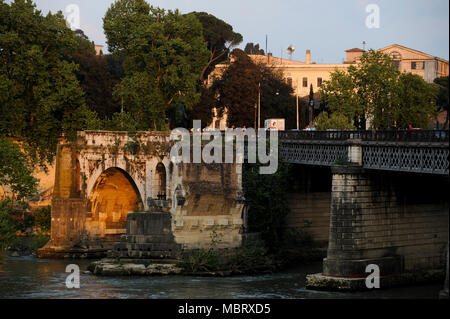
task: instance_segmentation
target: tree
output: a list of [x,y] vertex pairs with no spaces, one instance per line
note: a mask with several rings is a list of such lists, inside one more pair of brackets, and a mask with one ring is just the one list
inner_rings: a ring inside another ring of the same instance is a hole
[[259,44],[249,43],[247,43],[245,47],[244,52],[247,54],[264,55],[265,55],[265,51],[264,50],[259,48]]
[[358,129],[366,129],[366,118],[370,120],[372,127],[378,129],[391,129],[397,124],[404,127],[414,124],[423,127],[428,127],[427,120],[434,115],[436,94],[435,87],[429,85],[420,77],[409,74],[402,74],[397,70],[389,56],[381,52],[371,50],[361,56],[361,62],[356,66],[349,66],[348,72],[338,71],[333,72],[329,81],[325,81],[320,91],[326,110],[332,113],[341,113],[351,120]]
[[0,136],[13,136],[26,144],[30,156],[40,160],[41,164],[52,161],[58,141],[62,134],[68,139],[75,139],[76,131],[83,127],[85,113],[83,93],[74,73],[77,68],[76,64],[71,62],[73,53],[77,48],[78,42],[76,34],[68,28],[62,13],[42,15],[31,1],[19,0],[7,4],[4,0],[0,0],[0,67]]
[[203,80],[207,79],[209,73],[213,70],[215,65],[224,61],[228,58],[231,48],[240,44],[243,39],[242,35],[233,31],[233,27],[222,20],[212,15],[205,12],[192,12],[191,14],[197,18],[202,25],[204,39],[207,44],[207,47],[210,52],[210,59],[203,69],[201,75],[200,79]]
[[84,35],[83,31],[78,30],[77,34],[79,34],[80,40],[80,47],[74,55],[74,61],[79,65],[79,69],[76,73],[77,77],[84,92],[86,104],[89,109],[96,112],[101,119],[111,118],[114,113],[120,111],[120,103],[113,98],[113,89],[121,80],[120,74],[114,73],[114,68],[117,67],[113,57],[105,55],[96,55],[93,43],[89,41],[88,37]]
[[330,80],[324,82],[320,90],[321,97],[324,108],[328,113],[339,113],[353,120],[359,128],[362,128],[362,124],[357,120],[364,116],[365,111],[355,88],[355,83],[353,65],[349,69],[348,74],[344,71],[336,70],[330,74]]
[[[201,85],[200,90],[201,95],[200,100],[193,108],[189,114],[189,118],[195,120],[201,120],[202,128],[203,128],[211,124],[213,119],[214,113],[213,115],[213,110],[217,104],[217,100],[215,94],[215,89]],[[191,120],[189,124],[193,123]]]
[[435,84],[439,85],[439,92],[436,103],[438,107],[442,110],[447,112],[446,121],[446,126],[448,129],[449,117],[449,76],[445,77],[440,77],[435,79],[434,82]]
[[286,121],[286,128],[296,128],[296,100],[292,86],[285,81],[282,73],[266,65],[262,64],[259,66],[261,74],[261,111],[262,119],[279,118],[284,118]]
[[394,126],[395,120],[389,109],[389,97],[395,95],[399,72],[393,63],[390,57],[382,52],[372,50],[362,55],[361,62],[357,68],[348,71],[353,74],[354,83],[357,89],[357,92],[363,111],[371,115],[373,127],[380,129],[389,129]]
[[255,122],[255,108],[257,104],[259,85],[261,81],[261,74],[259,69],[243,51],[239,49],[235,49],[231,54],[233,61],[223,74],[221,78],[216,80],[213,87],[219,97],[217,104],[219,112],[223,113],[226,109],[228,116],[228,126],[244,127],[242,126],[253,127]]
[[176,105],[181,101],[190,109],[198,102],[200,95],[197,89],[197,83],[202,71],[211,56],[202,35],[202,27],[195,15],[182,15],[177,11],[168,11],[150,6],[143,0],[118,0],[109,8],[104,18],[104,27],[109,49],[115,55],[126,55],[124,66],[126,75],[115,89],[115,96],[119,99],[123,98],[125,107],[137,121],[139,129],[146,130],[150,129],[159,130],[166,130],[166,112],[171,106]]
[[[258,92],[261,92],[261,119],[278,118],[282,118],[286,119],[286,127],[296,127],[296,104],[293,87],[285,81],[281,72],[273,68],[262,63],[258,64],[253,63],[249,56],[239,49],[235,49],[232,54],[233,61],[225,71],[221,78],[216,79],[212,87],[212,91],[208,104],[217,106],[219,118],[226,110],[228,117],[228,126],[243,127],[241,126],[254,127],[256,119],[256,108],[258,101]],[[217,96],[217,102],[213,99]]]
[[12,203],[10,200],[0,201],[0,252],[4,250],[14,243],[16,239],[16,233],[17,229],[16,224],[14,220],[11,216],[12,210],[13,212]]
[[410,126],[423,128],[427,128],[435,116],[437,108],[436,103],[437,97],[439,90],[438,86],[435,84],[426,83],[421,76],[410,73],[402,73],[400,76],[398,81],[397,92],[394,99],[392,108],[395,113],[394,116],[398,127],[408,128]]
[[198,88],[200,92],[200,101],[188,112],[190,120],[201,120],[203,128],[211,124],[213,117],[213,109],[216,105],[215,90],[206,84],[208,77],[218,63],[221,63],[227,60],[231,49],[242,42],[242,35],[233,31],[233,27],[227,23],[210,14],[203,12],[193,12],[192,14],[196,16],[202,25],[204,39],[211,54],[210,59],[203,69],[200,78],[201,82],[198,83]]
[[35,194],[37,190],[37,179],[32,176],[33,170],[33,163],[29,161],[26,155],[22,151],[17,143],[15,143],[9,139],[0,136],[0,187],[6,187],[20,200],[31,196]]

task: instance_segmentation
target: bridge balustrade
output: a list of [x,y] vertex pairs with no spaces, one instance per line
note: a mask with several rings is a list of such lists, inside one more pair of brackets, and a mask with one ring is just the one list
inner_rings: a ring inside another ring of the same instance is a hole
[[279,132],[281,143],[281,156],[286,162],[300,164],[324,166],[330,166],[338,164],[355,163],[365,168],[370,169],[445,175],[449,175],[449,130],[388,130],[384,131],[317,131]]

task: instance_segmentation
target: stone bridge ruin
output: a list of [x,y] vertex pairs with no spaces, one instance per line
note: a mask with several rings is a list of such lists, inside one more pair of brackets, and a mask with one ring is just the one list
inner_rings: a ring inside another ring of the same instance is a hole
[[55,184],[52,202],[51,241],[38,253],[39,257],[99,257],[114,246],[126,232],[127,213],[132,212],[162,212],[166,214],[175,243],[185,248],[194,248],[209,247],[213,230],[220,229],[222,236],[219,247],[235,247],[241,245],[243,228],[242,173],[241,164],[175,164],[170,161],[169,155],[171,146],[170,135],[166,133],[150,132],[141,132],[134,134],[123,132],[87,131],[78,133],[77,143],[57,145]]

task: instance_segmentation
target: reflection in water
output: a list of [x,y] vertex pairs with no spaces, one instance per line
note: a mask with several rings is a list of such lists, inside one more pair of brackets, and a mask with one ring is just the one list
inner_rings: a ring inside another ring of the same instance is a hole
[[[97,298],[101,299],[112,298],[144,298],[161,299],[165,298],[188,299],[248,298],[252,299],[269,298],[307,299],[336,298],[437,298],[442,285],[436,284],[432,285],[408,287],[357,293],[344,293],[311,291],[305,289],[305,275],[320,272],[322,263],[307,265],[288,271],[273,275],[247,276],[224,278],[183,277],[179,276],[155,277],[97,277],[85,272],[90,261],[70,260],[41,260],[30,257],[21,258],[10,258],[0,265],[0,298]],[[79,264],[81,271],[81,289],[67,289],[65,285],[66,278],[69,274],[64,272],[68,264]]]

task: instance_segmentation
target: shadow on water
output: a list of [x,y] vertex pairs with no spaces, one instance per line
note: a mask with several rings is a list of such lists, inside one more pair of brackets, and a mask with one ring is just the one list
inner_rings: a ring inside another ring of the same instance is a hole
[[[313,291],[305,289],[305,278],[307,274],[320,272],[322,263],[316,263],[299,267],[280,273],[270,275],[217,278],[172,276],[162,277],[97,277],[85,272],[90,261],[80,260],[41,260],[31,257],[21,257],[19,258],[9,258],[0,265],[0,298],[35,298],[70,299],[87,298],[107,299],[111,298],[122,299],[140,299],[144,298],[159,299],[216,299],[220,298],[229,299],[245,298],[250,299],[278,298],[289,299],[327,299],[372,298],[399,298],[403,299],[424,298],[437,298],[439,292],[442,287],[438,284],[421,286],[407,287],[356,293],[328,292]],[[78,264],[81,270],[80,289],[67,289],[65,283],[68,274],[64,271],[69,264]]]

